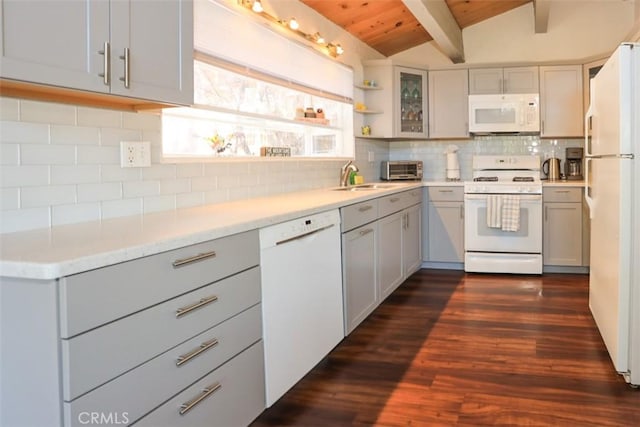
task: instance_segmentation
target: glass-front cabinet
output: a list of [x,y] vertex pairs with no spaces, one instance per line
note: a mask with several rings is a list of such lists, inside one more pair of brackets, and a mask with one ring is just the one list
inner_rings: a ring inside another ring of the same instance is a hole
[[355,107],[356,115],[362,124],[356,126],[356,136],[375,138],[415,138],[426,139],[428,134],[427,87],[427,71],[418,69],[395,65],[388,60],[374,60],[365,62],[364,73],[364,81],[360,84],[356,82],[356,88]]
[[396,137],[426,137],[427,135],[427,85],[427,72],[410,68],[398,67],[394,67],[394,132]]

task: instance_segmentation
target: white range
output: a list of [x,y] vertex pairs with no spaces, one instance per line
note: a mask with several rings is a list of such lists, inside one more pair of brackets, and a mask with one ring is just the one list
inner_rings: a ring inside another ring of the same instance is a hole
[[502,156],[486,155],[476,155],[472,159],[473,181],[464,183],[465,221],[465,271],[470,272],[529,274],[542,274],[542,185],[540,179],[540,157],[532,155]]

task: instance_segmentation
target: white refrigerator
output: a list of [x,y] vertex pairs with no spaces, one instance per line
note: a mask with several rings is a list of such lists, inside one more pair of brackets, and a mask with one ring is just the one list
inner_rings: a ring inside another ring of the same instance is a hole
[[[631,385],[640,385],[640,44],[625,43],[620,46],[591,81],[590,103],[585,122],[585,194],[591,217],[591,247],[589,293],[589,306],[615,368]],[[591,137],[587,136],[589,122],[591,122]]]

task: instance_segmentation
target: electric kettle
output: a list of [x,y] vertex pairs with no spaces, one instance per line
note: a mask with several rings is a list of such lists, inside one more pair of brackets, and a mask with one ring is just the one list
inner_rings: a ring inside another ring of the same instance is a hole
[[557,158],[549,158],[543,162],[542,167],[542,171],[546,176],[549,181],[554,181],[560,179],[561,161]]

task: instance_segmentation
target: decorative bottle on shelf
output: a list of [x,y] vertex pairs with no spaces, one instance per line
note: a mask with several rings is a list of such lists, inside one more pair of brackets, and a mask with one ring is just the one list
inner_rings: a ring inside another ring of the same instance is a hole
[[408,89],[407,88],[407,84],[406,80],[402,80],[402,86],[403,88],[401,94],[402,98],[406,100],[407,99],[409,99],[410,95],[410,93]]

